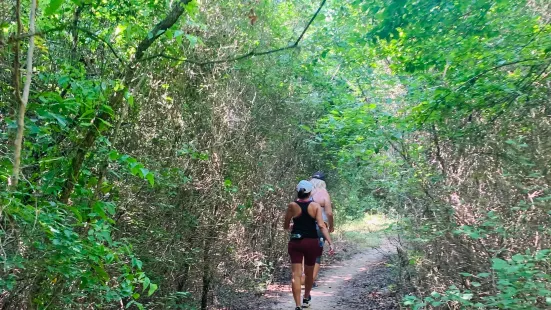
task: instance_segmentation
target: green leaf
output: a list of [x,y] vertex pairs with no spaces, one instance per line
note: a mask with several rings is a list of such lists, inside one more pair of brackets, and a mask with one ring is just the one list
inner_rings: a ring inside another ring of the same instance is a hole
[[190,44],[190,47],[193,48],[199,44],[200,42],[199,38],[195,36],[186,34],[185,36],[188,40]]
[[141,165],[137,163],[133,163],[131,164],[130,165],[130,171],[132,175],[138,176],[139,173],[141,168]]
[[[131,261],[132,261],[132,266],[135,267],[140,270],[142,269],[142,262],[138,259],[134,257],[133,257]],[[145,283],[145,279],[144,282],[144,290],[149,284],[149,280],[148,278],[144,278],[147,280],[147,286]]]
[[143,305],[140,303],[134,300],[133,300],[128,303],[127,304],[125,308],[128,309],[132,307],[133,306],[137,307],[140,310],[141,310],[145,309]]
[[105,210],[111,215],[114,215],[115,213],[116,212],[114,203],[109,202],[105,202],[104,205]]
[[157,284],[151,283],[149,287],[148,296],[150,296],[156,291],[158,287]]
[[309,126],[305,125],[300,125],[300,128],[308,132],[312,132],[312,130]]
[[108,127],[112,127],[112,124],[109,122],[101,118],[98,118],[98,120],[102,122],[102,124],[106,125]]
[[186,5],[185,5],[184,9],[185,9],[189,16],[193,17],[197,14],[199,10],[197,1],[193,0]]
[[152,187],[153,185],[154,187],[154,176],[150,171],[146,176],[146,178]]
[[58,123],[62,128],[66,127],[67,123],[66,124],[66,119],[59,115],[54,113],[49,112],[48,114],[52,117],[56,119]]
[[512,256],[513,261],[519,263],[524,261],[524,256],[520,254],[514,254],[516,255]]
[[48,6],[45,10],[44,12],[46,16],[48,16],[54,14],[61,6],[65,0],[50,0],[50,2]]
[[114,150],[110,152],[109,155],[110,160],[114,161],[119,159],[122,156],[116,151]]
[[199,160],[205,161],[209,159],[209,155],[206,153],[200,153],[198,159],[199,157]]
[[105,230],[103,230],[97,233],[97,235],[101,237],[103,237],[101,238],[109,243],[107,244],[112,244],[112,239],[109,231]]
[[109,276],[102,266],[100,266],[93,264],[92,267],[96,272],[104,281],[109,279]]
[[97,202],[93,205],[92,210],[94,212],[102,218],[106,220],[107,220],[107,217],[105,212],[102,207],[103,206],[101,202]]
[[143,281],[143,287],[142,292],[146,290],[150,285],[151,283],[149,278],[147,277],[145,277]]
[[83,218],[81,213],[80,212],[77,207],[72,206],[68,208],[70,209],[68,210],[72,211],[75,216],[78,220],[79,222],[83,222]]
[[107,105],[108,104],[104,104],[101,106],[101,110],[107,113],[112,116],[114,113],[114,112],[111,106]]
[[145,168],[140,168],[139,170],[141,174],[141,177],[144,178],[149,174],[149,170]]
[[509,266],[508,262],[499,258],[493,258],[492,261],[492,268],[495,270],[503,270],[509,267]]

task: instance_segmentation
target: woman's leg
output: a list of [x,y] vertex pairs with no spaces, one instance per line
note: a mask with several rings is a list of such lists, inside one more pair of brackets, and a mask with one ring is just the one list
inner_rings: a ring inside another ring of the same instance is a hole
[[304,241],[304,246],[305,250],[304,254],[304,258],[305,288],[304,300],[308,302],[305,303],[306,307],[308,307],[310,303],[310,293],[313,285],[314,279],[314,268],[317,257],[321,256],[321,248],[319,244],[319,240],[315,239],[308,239]]
[[302,264],[304,257],[304,253],[302,249],[303,240],[295,240],[289,242],[288,247],[288,252],[290,256],[291,262],[292,275],[291,284],[293,296],[297,307],[301,307],[301,284],[302,268]]
[[317,261],[314,267],[314,271],[313,280],[316,281],[320,270],[320,265]]
[[302,268],[302,264],[300,263],[293,263],[291,269],[292,267],[292,289],[293,297],[297,307],[301,307],[301,284]]
[[306,266],[305,264],[304,268],[305,278],[305,289],[304,298],[308,298],[310,297],[310,293],[312,289],[314,280],[313,276],[314,272],[314,266]]
[[[321,265],[321,254],[320,256],[316,258],[316,261],[314,269],[314,282],[317,280],[319,273]],[[320,247],[323,249],[324,242],[323,239],[320,238]]]
[[[317,280],[320,269],[321,259],[321,257],[323,250],[324,243],[325,241],[320,229],[319,230],[319,226],[316,225],[319,241],[319,245],[321,248],[320,257],[319,255],[316,259],[314,270],[314,277],[313,275],[314,282]],[[327,224],[328,223],[325,223],[326,227],[328,227]]]
[[302,262],[302,269],[303,269],[301,277],[301,285],[304,285],[305,283],[304,267],[304,259]]

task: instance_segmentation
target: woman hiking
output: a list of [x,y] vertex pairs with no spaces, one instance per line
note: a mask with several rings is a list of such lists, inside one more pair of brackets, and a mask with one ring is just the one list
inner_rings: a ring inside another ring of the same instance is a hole
[[[311,197],[313,201],[318,203],[321,207],[322,211],[322,216],[325,223],[329,230],[329,233],[333,233],[335,228],[334,225],[334,219],[333,215],[331,199],[329,194],[326,188],[325,175],[323,172],[319,171],[312,175],[310,181],[313,185],[313,189]],[[321,256],[317,258],[316,263],[314,270],[314,287],[316,286],[315,283],[319,274],[321,261]],[[322,234],[318,234],[318,237],[323,238]]]
[[[325,174],[319,170],[313,174],[309,181],[312,184],[313,188],[310,198],[313,201],[317,203],[321,206],[322,216],[324,222],[330,233],[334,232],[334,221],[331,201],[330,196],[326,188],[325,178]],[[321,261],[321,256],[316,259],[314,270],[314,281],[313,288],[317,287],[316,282],[317,278],[319,274]],[[318,228],[318,237],[322,246],[324,242],[324,237]],[[305,283],[305,278],[303,273],[301,283],[303,286]]]
[[302,308],[309,308],[311,300],[310,294],[313,283],[314,266],[317,258],[321,255],[323,248],[320,244],[316,227],[316,223],[329,246],[329,254],[333,254],[334,250],[327,226],[323,220],[321,206],[310,199],[313,188],[312,184],[305,180],[301,180],[296,188],[297,192],[297,200],[289,204],[285,216],[284,229],[288,231],[292,219],[293,223],[290,240],[288,244],[288,252],[291,258],[292,280],[292,291],[296,306],[295,310],[302,310],[300,301],[301,295],[301,286],[302,264],[304,259],[305,290],[302,302]]

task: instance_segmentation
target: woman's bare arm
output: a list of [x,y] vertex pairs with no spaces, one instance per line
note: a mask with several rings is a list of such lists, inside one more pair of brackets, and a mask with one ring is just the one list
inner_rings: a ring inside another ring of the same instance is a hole
[[330,237],[328,228],[327,228],[322,215],[321,206],[318,204],[316,204],[316,213],[315,218],[320,229],[325,239],[325,241],[326,239],[331,246],[332,242],[332,241]]
[[327,216],[329,224],[329,231],[330,233],[334,232],[334,219],[331,201],[329,196],[328,193],[325,202],[325,212]]
[[291,221],[294,216],[294,207],[295,203],[289,203],[287,209],[285,216],[284,224],[284,228],[285,230],[289,230],[290,224]]
[[314,195],[314,201],[318,202],[321,205],[323,202],[323,207],[328,220],[329,227],[328,228],[330,233],[335,231],[334,230],[334,219],[331,200],[328,191],[325,189],[318,189],[316,193]]
[[334,248],[333,243],[330,236],[329,231],[323,219],[322,213],[320,204],[319,206],[318,204],[316,210],[316,215],[315,217],[319,227],[325,239],[328,243],[329,247],[329,255],[333,255],[335,251]]

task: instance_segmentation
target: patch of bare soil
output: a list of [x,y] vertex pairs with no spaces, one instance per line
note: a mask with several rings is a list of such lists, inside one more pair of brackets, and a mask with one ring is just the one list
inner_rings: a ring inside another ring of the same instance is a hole
[[[342,247],[337,256],[325,257],[321,272],[317,282],[319,286],[312,290],[312,310],[332,310],[344,307],[348,309],[364,309],[387,310],[399,309],[398,301],[394,291],[396,287],[393,283],[392,269],[386,265],[389,257],[395,254],[395,248],[386,243],[381,247],[362,250],[350,247]],[[295,309],[290,284],[290,268],[286,265],[278,274],[276,278],[278,282],[268,286],[267,290],[263,295],[239,294],[234,294],[232,304],[223,308],[232,310],[249,309],[267,309],[278,310],[287,309],[291,310]]]
[[[351,258],[324,266],[317,282],[319,286],[312,291],[312,310],[330,310],[343,307],[354,309],[382,309],[389,310],[399,308],[393,293],[391,270],[384,265],[387,256],[393,254],[393,249],[385,244],[384,248],[370,249],[354,255]],[[272,302],[258,308],[265,309],[295,309],[289,283],[271,286],[263,297]]]
[[396,295],[396,286],[394,283],[394,278],[391,267],[387,266],[386,261],[382,261],[371,266],[367,272],[360,272],[351,280],[346,282],[343,287],[339,290],[338,295],[337,305],[345,307],[348,309],[363,309],[384,310],[399,309],[398,299]]

